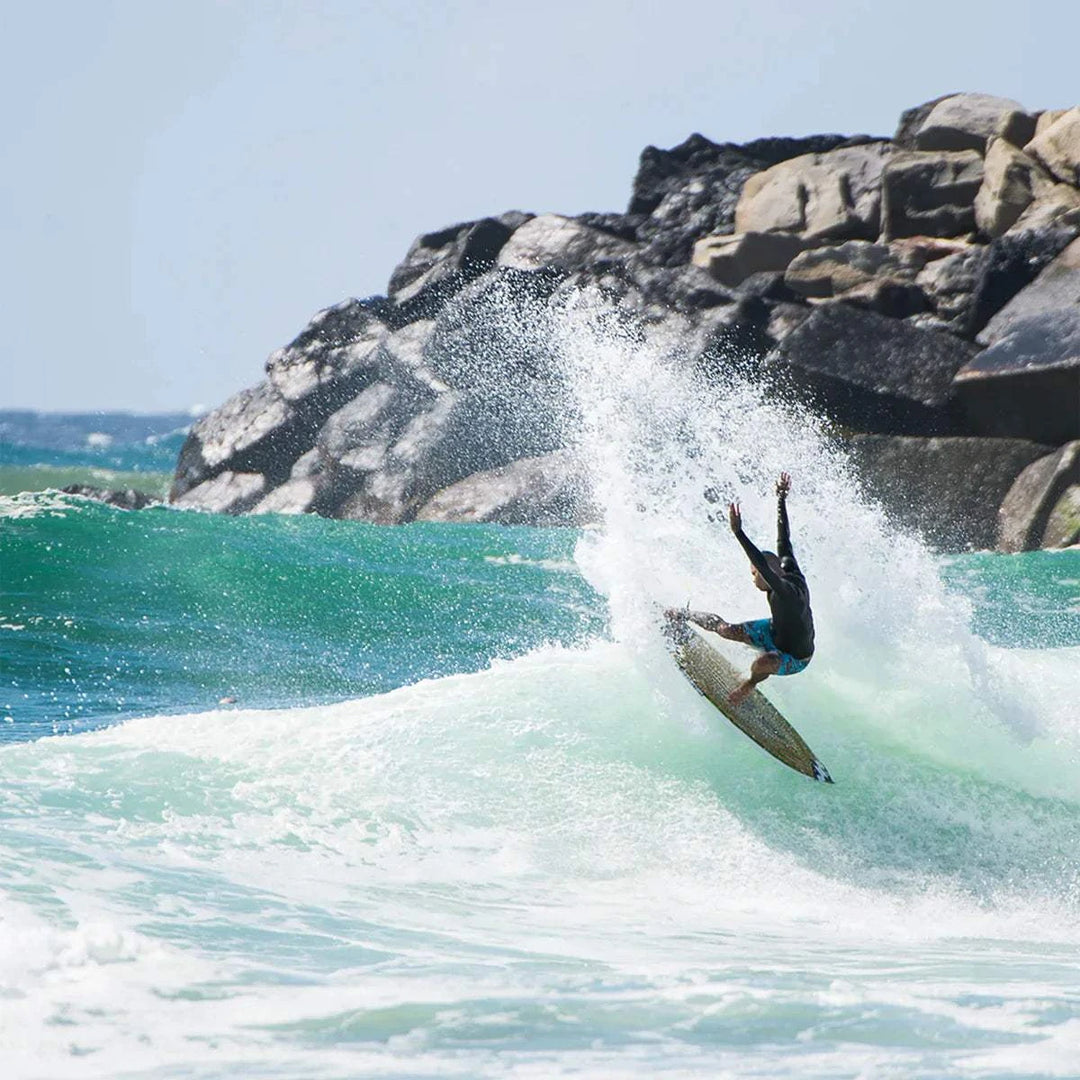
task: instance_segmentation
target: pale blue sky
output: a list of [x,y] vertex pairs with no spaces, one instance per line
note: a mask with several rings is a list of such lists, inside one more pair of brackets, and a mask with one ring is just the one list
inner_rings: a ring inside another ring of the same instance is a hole
[[824,131],[891,133],[901,109],[954,89],[980,90],[1014,97],[1033,109],[1076,104],[1080,3],[925,2],[667,0],[405,3],[316,0],[2,1],[0,8],[0,103],[4,155],[0,199],[3,312],[0,407],[163,410],[215,404],[261,377],[264,357],[299,331],[315,311],[344,298],[380,292],[414,236],[447,224],[513,208],[571,213],[625,209],[639,153],[646,144],[672,146],[696,130],[717,141]]

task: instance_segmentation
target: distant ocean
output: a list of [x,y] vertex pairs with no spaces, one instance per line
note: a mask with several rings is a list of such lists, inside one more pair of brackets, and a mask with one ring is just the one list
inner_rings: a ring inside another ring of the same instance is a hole
[[[579,388],[605,518],[596,529],[577,531],[427,524],[388,528],[307,517],[221,517],[160,507],[131,513],[48,490],[72,482],[164,492],[188,419],[0,414],[0,1076],[25,1078],[452,1077],[1062,1078],[1080,1072],[1080,552],[938,557],[860,498],[835,451],[811,423],[760,400],[745,386],[688,394],[675,372],[620,349],[592,349]],[[670,663],[656,630],[658,606],[688,601],[739,618],[764,614],[741,553],[704,493],[715,485],[741,499],[749,533],[768,543],[775,515],[771,485],[780,467],[795,473],[791,510],[795,543],[814,595],[820,650],[805,674],[764,685],[836,778],[835,787],[814,784],[768,758],[697,696]]]

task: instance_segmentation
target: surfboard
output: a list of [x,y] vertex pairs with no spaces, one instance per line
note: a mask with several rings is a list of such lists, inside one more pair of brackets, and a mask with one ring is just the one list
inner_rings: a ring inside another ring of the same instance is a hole
[[735,726],[776,759],[796,771],[824,783],[833,783],[828,770],[816,757],[799,734],[762,693],[755,688],[738,706],[731,706],[726,697],[745,680],[725,657],[709,644],[698,629],[686,621],[668,623],[665,633],[669,648],[677,664],[691,684]]

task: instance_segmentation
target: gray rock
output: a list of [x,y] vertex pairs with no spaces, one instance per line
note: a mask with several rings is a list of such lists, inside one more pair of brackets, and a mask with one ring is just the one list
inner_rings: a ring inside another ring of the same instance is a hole
[[952,399],[952,376],[974,355],[975,347],[957,338],[914,327],[907,323],[844,304],[821,305],[766,358],[766,367],[796,396],[809,401],[835,423],[854,431],[899,434],[952,434],[958,426]]
[[946,97],[934,104],[916,131],[914,139],[917,150],[938,151],[956,151],[970,149],[983,152],[990,138],[999,137],[1018,147],[1024,146],[1034,135],[1036,123],[1035,116],[1026,112],[1020,104],[1012,100],[979,93],[963,93]]
[[907,152],[894,155],[886,164],[882,173],[882,195],[881,210],[882,232],[886,238],[917,236],[954,237],[971,233],[975,229],[974,201],[983,181],[983,160],[975,150],[952,152]]
[[421,318],[433,318],[448,298],[470,281],[493,267],[499,254],[515,230],[533,217],[529,214],[513,212],[503,215],[460,224],[419,237],[411,246],[404,260],[392,273],[387,292],[394,308],[393,319],[398,326]]
[[579,460],[568,450],[520,460],[501,468],[471,475],[451,486],[440,491],[418,511],[416,521],[486,522],[551,526],[580,526],[596,519],[598,515],[589,498],[587,472]]
[[919,531],[934,546],[942,550],[988,549],[994,545],[997,531],[997,508],[1021,471],[1046,453],[1048,447],[1023,440],[966,437],[922,438],[879,436],[859,436],[852,440],[851,453],[867,493],[881,502],[888,515],[903,527]]
[[1068,487],[1051,512],[1046,528],[1043,534],[1041,546],[1045,548],[1064,548],[1080,545],[1080,483]]
[[317,313],[301,333],[288,345],[272,353],[265,366],[270,385],[285,402],[301,408],[313,404],[327,414],[361,389],[368,375],[369,361],[379,341],[389,331],[385,317],[387,305],[383,297],[364,300],[351,299]]
[[254,515],[265,514],[277,514],[292,515],[314,512],[316,500],[316,485],[313,480],[306,478],[294,478],[286,481],[261,498],[248,512]]
[[975,221],[980,232],[991,237],[1001,236],[1013,225],[1040,194],[1046,194],[1053,185],[1048,175],[1034,160],[1003,138],[991,138],[986,152],[983,183],[975,199]]
[[627,258],[635,253],[637,245],[569,218],[554,214],[545,214],[531,219],[517,229],[498,253],[497,263],[500,267],[528,271],[552,267],[563,270],[577,269],[599,260]]
[[752,176],[746,181],[735,212],[735,232],[777,232],[796,233],[813,242],[878,237],[880,222],[882,169],[892,152],[890,143],[877,142],[791,159]]
[[874,279],[848,289],[834,297],[832,301],[867,309],[895,319],[905,319],[925,312],[928,306],[927,299],[922,290],[915,282],[886,278],[879,280]]
[[693,248],[693,263],[707,272],[716,280],[728,286],[736,286],[754,274],[770,271],[783,271],[795,256],[807,246],[801,237],[784,233],[748,232],[722,236],[709,236],[698,241]]
[[849,241],[843,244],[813,249],[797,255],[791,262],[785,274],[785,283],[795,293],[805,297],[826,297],[833,296],[875,280],[912,281],[924,263],[915,251],[862,241]]
[[[983,344],[990,345],[1006,336],[1020,320],[1080,305],[1080,237],[1060,250],[1051,261],[1042,263],[1045,268],[1022,289],[1015,291],[1013,297],[988,320],[976,339]],[[1051,246],[1043,249],[1045,253],[1053,249],[1053,245],[1068,237],[1067,233],[1052,233],[1046,238]]]
[[124,510],[139,510],[162,503],[161,499],[138,490],[130,488],[122,489],[104,489],[90,485],[74,484],[59,489],[64,493],[94,500]]
[[1026,145],[1024,151],[1039,162],[1057,179],[1074,187],[1080,186],[1080,105],[1065,112]]
[[1027,438],[1056,445],[1080,437],[1080,306],[1015,319],[997,341],[958,371],[955,380],[956,394],[972,429],[981,434]]
[[746,181],[753,175],[789,158],[830,151],[839,147],[861,145],[872,140],[865,136],[818,135],[801,138],[766,138],[742,145],[713,143],[697,133],[680,145],[667,151],[648,146],[642,154],[630,207],[630,216],[638,220],[635,236],[646,245],[642,255],[652,264],[673,267],[690,261],[693,244],[703,236],[731,233],[736,205]]
[[914,150],[918,149],[916,142],[917,133],[934,108],[941,102],[955,95],[951,94],[946,94],[917,106],[911,107],[902,113],[892,140],[895,146],[903,150]]
[[169,501],[175,501],[186,492],[226,469],[239,473],[269,472],[283,479],[295,458],[312,444],[314,433],[307,417],[282,399],[267,382],[250,389],[242,391],[193,425],[181,449]]
[[1051,522],[1052,517],[1073,488],[1080,483],[1080,442],[1073,441],[1029,464],[1018,476],[1001,502],[998,517],[997,547],[1006,552],[1031,550],[1046,546],[1064,546],[1073,541],[1068,524],[1069,502],[1062,506],[1058,518]]
[[224,471],[170,500],[174,506],[210,512],[237,515],[252,509],[261,499],[267,489],[267,479],[261,474]]

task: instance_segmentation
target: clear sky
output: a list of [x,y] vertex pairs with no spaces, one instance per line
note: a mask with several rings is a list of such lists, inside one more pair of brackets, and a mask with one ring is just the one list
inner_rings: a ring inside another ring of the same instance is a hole
[[448,224],[510,209],[566,212],[625,209],[639,153],[646,144],[672,146],[696,130],[717,141],[829,131],[891,134],[901,109],[953,90],[980,90],[1016,98],[1032,110],[1076,104],[1080,2],[761,0],[656,0],[440,0],[4,0],[0,5],[0,108],[3,142],[0,242],[3,252],[0,408],[168,410],[215,404],[261,377],[265,356],[300,331],[314,311],[347,297],[379,293],[415,235]]

